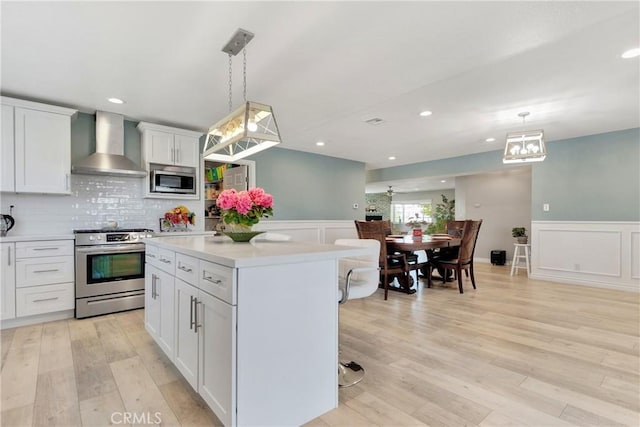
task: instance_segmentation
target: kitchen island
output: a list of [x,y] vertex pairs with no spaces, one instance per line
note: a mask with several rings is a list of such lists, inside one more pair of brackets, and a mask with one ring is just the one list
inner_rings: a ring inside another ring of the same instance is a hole
[[338,363],[338,258],[363,254],[364,249],[323,244],[280,241],[264,241],[252,243],[234,243],[226,238],[205,236],[152,238],[146,241],[145,327],[182,374],[225,425],[300,425],[336,407],[338,403],[337,367]]

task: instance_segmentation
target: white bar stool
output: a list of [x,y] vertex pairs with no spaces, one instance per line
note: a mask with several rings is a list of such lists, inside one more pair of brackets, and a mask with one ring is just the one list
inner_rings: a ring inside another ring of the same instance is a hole
[[[530,244],[523,244],[515,243],[514,255],[512,261],[512,265],[510,275],[512,276],[517,273],[518,269],[522,268],[526,268],[528,278],[531,272],[530,263],[530,250],[529,252]],[[525,260],[525,266],[521,265],[521,260]]]

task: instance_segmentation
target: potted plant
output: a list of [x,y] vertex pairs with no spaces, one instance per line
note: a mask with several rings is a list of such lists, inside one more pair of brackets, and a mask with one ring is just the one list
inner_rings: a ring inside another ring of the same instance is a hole
[[441,194],[442,202],[436,205],[435,210],[433,214],[433,222],[428,226],[427,233],[429,234],[442,233],[446,233],[446,221],[455,219],[455,199],[450,200],[443,194]]
[[527,244],[528,240],[528,238],[526,232],[526,228],[522,227],[516,227],[512,228],[512,236],[518,240],[516,241],[520,244]]

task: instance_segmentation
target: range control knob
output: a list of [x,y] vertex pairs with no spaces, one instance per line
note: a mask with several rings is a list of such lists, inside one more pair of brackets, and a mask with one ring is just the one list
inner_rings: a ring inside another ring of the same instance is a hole
[[134,234],[131,234],[131,239],[136,240],[138,239],[138,235],[136,233],[132,233]]
[[89,237],[89,241],[93,241],[95,239],[94,236],[90,235]]
[[97,240],[102,240],[102,236],[99,235],[95,238],[97,238]]

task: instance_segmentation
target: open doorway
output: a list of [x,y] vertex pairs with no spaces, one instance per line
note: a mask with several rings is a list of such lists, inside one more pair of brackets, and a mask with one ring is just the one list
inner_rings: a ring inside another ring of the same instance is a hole
[[220,212],[216,204],[216,200],[219,194],[225,189],[234,188],[238,191],[247,190],[248,188],[255,187],[255,161],[242,159],[231,163],[207,160],[203,160],[203,176],[202,207],[201,211],[204,212],[204,231],[210,231],[219,230],[222,225],[221,223]]

